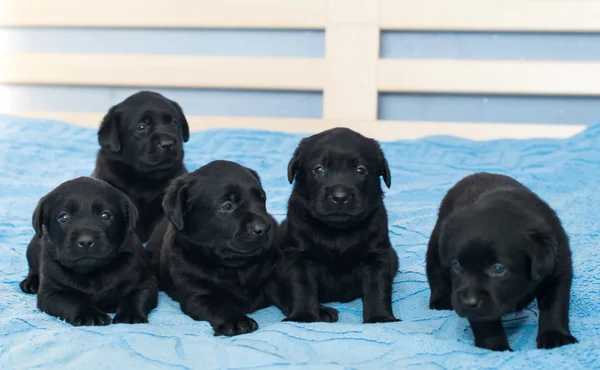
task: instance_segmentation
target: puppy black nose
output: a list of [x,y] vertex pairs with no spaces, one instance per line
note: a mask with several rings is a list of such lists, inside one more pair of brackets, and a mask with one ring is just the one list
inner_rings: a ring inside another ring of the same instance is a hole
[[482,301],[475,296],[461,296],[460,299],[461,306],[466,309],[476,309],[480,307],[482,303]]
[[250,227],[252,232],[253,233],[258,236],[261,236],[267,234],[270,229],[271,225],[265,222],[260,221],[256,221],[251,223]]
[[174,140],[170,139],[162,138],[164,139],[160,139],[157,144],[160,149],[163,150],[171,150],[174,146],[175,143]]
[[347,203],[351,198],[352,197],[349,191],[344,187],[339,186],[337,187],[336,187],[331,191],[330,198],[331,201],[336,204]]
[[80,247],[84,248],[88,248],[92,247],[95,243],[95,238],[90,235],[82,235],[78,237],[77,241],[77,245]]

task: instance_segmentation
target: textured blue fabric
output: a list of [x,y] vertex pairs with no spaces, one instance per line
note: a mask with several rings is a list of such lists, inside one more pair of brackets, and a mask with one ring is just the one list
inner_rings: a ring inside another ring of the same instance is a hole
[[[385,193],[390,219],[390,237],[400,257],[401,267],[394,284],[394,313],[404,321],[390,324],[361,325],[362,307],[360,300],[345,304],[331,304],[340,311],[339,324],[311,324],[281,323],[282,314],[273,307],[252,314],[261,327],[257,332],[233,338],[215,338],[207,322],[195,322],[181,312],[177,304],[161,293],[159,307],[150,314],[150,324],[75,328],[37,310],[34,296],[22,294],[17,284],[27,273],[25,250],[32,235],[31,214],[39,198],[66,179],[92,173],[97,145],[95,131],[61,123],[0,117],[0,368],[113,369],[137,368],[216,369],[320,369],[365,368],[380,369],[527,368],[588,369],[600,367],[600,262],[599,249],[600,217],[600,126],[594,126],[572,139],[474,142],[448,137],[439,137],[383,144],[392,172],[392,188]],[[572,295],[571,328],[581,343],[552,350],[535,350],[538,312],[535,306],[507,317],[505,324],[514,353],[496,353],[476,348],[467,321],[448,311],[437,312],[428,309],[429,290],[424,271],[424,258],[427,241],[434,224],[438,205],[448,188],[465,175],[482,170],[508,174],[529,186],[557,210],[572,241],[575,275]],[[283,219],[291,187],[286,180],[286,165],[301,136],[276,133],[241,131],[212,131],[193,134],[186,146],[186,165],[192,170],[214,159],[228,159],[256,169],[263,178],[268,197],[268,209],[279,220]]]

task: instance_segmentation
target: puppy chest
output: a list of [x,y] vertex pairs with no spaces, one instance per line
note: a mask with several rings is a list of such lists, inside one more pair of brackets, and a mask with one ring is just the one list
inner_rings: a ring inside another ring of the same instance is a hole
[[239,305],[248,309],[254,308],[263,305],[265,300],[264,287],[264,281],[244,270],[244,268],[236,271],[229,271],[225,274],[219,274],[217,279],[213,280],[209,286],[200,281],[200,285],[205,286],[214,292],[218,296],[222,297],[223,300],[234,302]]
[[121,278],[117,276],[107,275],[109,276],[95,276],[90,278],[87,282],[85,289],[92,303],[100,307],[104,307],[109,308],[117,305],[119,300],[131,293],[135,285],[130,280]]
[[324,301],[335,301],[346,302],[357,298],[361,295],[362,289],[360,273],[361,272],[357,269],[348,270],[322,267],[317,269],[317,275],[319,300]]
[[365,262],[365,256],[361,253],[349,253],[346,251],[342,252],[334,250],[321,249],[306,257],[313,261],[315,268],[319,271],[323,278],[334,277],[338,280],[345,278],[349,276],[354,276],[361,273]]

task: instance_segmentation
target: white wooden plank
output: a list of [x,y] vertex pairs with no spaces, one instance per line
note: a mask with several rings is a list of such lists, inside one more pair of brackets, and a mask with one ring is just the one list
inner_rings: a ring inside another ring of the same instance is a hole
[[48,53],[21,53],[17,54],[0,54],[0,83],[11,84],[54,84],[77,85],[174,87],[199,88],[266,89],[299,90],[321,90],[324,85],[324,64],[323,59],[298,58],[213,57],[209,56],[155,55],[139,55]]
[[377,19],[378,1],[372,0],[329,0],[329,14],[326,35],[326,50],[325,54],[326,70],[325,74],[326,78],[323,94],[323,118],[331,119],[375,120],[377,116],[378,93],[376,84],[377,70],[377,63],[379,56],[379,29],[376,23]]
[[156,28],[256,28],[279,29],[322,29],[325,23],[326,13],[326,4],[320,0],[145,0],[105,0],[99,1],[79,0],[0,0],[0,26],[47,26],[70,27],[133,27]]
[[501,31],[550,32],[600,32],[600,2],[592,0],[437,0],[381,0],[380,15],[380,23],[383,30],[421,30],[444,31]]
[[593,96],[600,95],[600,62],[564,62],[530,61],[428,60],[382,59],[379,63],[378,88],[384,92],[448,93],[501,94],[552,95],[570,95]]

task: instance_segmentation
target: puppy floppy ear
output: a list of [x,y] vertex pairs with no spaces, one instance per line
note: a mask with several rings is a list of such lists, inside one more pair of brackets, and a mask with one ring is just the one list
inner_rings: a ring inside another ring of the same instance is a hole
[[257,172],[252,169],[245,167],[251,174],[254,178],[255,177],[258,182],[261,187],[262,185],[260,177]]
[[104,117],[101,123],[98,133],[98,141],[101,147],[113,152],[118,152],[121,150],[121,146],[119,138],[119,130],[118,132],[119,125],[120,115],[117,111],[119,105],[114,105],[116,106],[111,107]]
[[123,194],[122,209],[124,213],[128,220],[129,227],[134,231],[136,227],[139,216],[138,210],[134,203],[133,203],[129,197]]
[[186,210],[186,205],[188,197],[188,191],[191,185],[190,183],[179,178],[172,182],[167,189],[163,201],[163,208],[167,217],[177,230],[182,230],[184,227],[184,217]]
[[541,280],[550,274],[554,269],[556,264],[558,243],[556,239],[552,235],[549,227],[544,227],[530,231],[528,237],[532,242],[530,251],[531,265],[530,269],[531,277],[535,282]]
[[380,173],[380,177],[381,175],[388,190],[391,186],[391,174],[388,163],[383,151],[380,146],[378,142],[377,144],[378,148],[378,152],[377,157],[378,157],[378,161],[382,169]]
[[287,174],[289,183],[292,184],[296,175],[297,171],[299,170],[301,165],[300,158],[300,154],[302,149],[306,142],[306,138],[301,140],[298,146],[295,150],[293,156],[288,165],[288,169]]
[[436,253],[440,261],[441,265],[446,267],[449,265],[451,256],[454,252],[450,249],[454,246],[457,233],[452,224],[452,219],[448,218],[440,225],[437,237],[437,240],[430,241],[430,243],[437,243],[438,245]]
[[42,238],[44,226],[47,221],[46,218],[47,217],[46,212],[46,205],[45,207],[46,196],[40,199],[32,216],[32,225],[38,238]]
[[185,116],[181,107],[178,103],[172,100],[169,100],[173,105],[177,111],[179,116],[178,120],[179,119],[181,126],[183,141],[186,142],[189,140],[189,126]]

